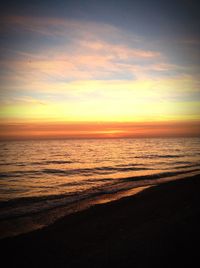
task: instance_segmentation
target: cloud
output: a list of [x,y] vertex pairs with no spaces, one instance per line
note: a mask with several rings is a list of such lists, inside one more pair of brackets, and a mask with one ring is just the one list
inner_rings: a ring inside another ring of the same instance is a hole
[[184,44],[193,45],[200,45],[200,38],[189,38],[187,39],[182,40],[180,41]]
[[66,19],[55,18],[49,17],[42,17],[20,16],[2,16],[1,20],[4,26],[5,27],[1,29],[5,31],[7,30],[16,31],[30,32],[44,36],[57,37],[64,37],[68,36],[72,40],[78,38],[82,38],[88,40],[97,38],[110,39],[110,38],[120,40],[128,40],[135,43],[139,41],[141,37],[131,34],[112,25],[104,23],[99,23],[82,20]]
[[[188,109],[193,112],[188,116],[198,117],[197,109],[190,109],[199,96],[199,79],[188,73],[188,66],[181,66],[170,61],[162,51],[148,48],[145,38],[138,37],[129,32],[125,32],[111,25],[61,19],[25,17],[9,17],[4,20],[5,29],[11,36],[15,31],[16,42],[7,47],[3,48],[4,56],[0,61],[1,73],[0,98],[3,105],[2,117],[31,118],[76,121],[86,119],[90,121],[99,120],[121,120],[127,121],[167,119],[184,118]],[[18,32],[23,38],[18,45]]]
[[47,101],[42,101],[38,99],[28,96],[24,96],[22,97],[10,97],[9,99],[7,98],[1,98],[0,102],[2,106],[6,106],[13,105],[13,104],[17,106],[20,105],[18,106],[25,105],[47,105]]
[[[173,72],[180,68],[167,62],[162,52],[149,49],[142,49],[145,40],[142,38],[108,24],[52,18],[43,18],[12,16],[3,19],[6,25],[18,31],[22,31],[25,36],[31,32],[41,35],[34,38],[35,42],[31,45],[21,45],[20,50],[17,46],[4,52],[8,57],[0,62],[1,68],[5,70],[4,74],[0,77],[3,81],[3,86],[8,88],[14,84],[26,88],[28,84],[48,83],[49,82],[57,84],[74,80],[128,80],[152,77],[152,73],[158,72],[167,74],[167,71]],[[48,35],[51,37],[51,42],[43,37]],[[24,38],[24,42],[29,40]]]
[[[47,45],[46,47],[32,52],[14,50],[13,53],[12,58],[5,59],[0,61],[0,65],[4,72],[0,77],[3,85],[8,87],[14,84],[25,88],[31,81],[31,84],[49,82],[54,83],[67,82],[73,80],[95,80],[99,79],[103,80],[124,79],[136,78],[149,72],[147,66],[143,66],[145,61],[149,68],[152,61],[158,61],[161,57],[159,52],[144,50],[119,44],[113,44],[110,39],[110,43],[102,40],[93,40],[89,41],[77,39],[74,43],[73,48],[67,46],[65,41],[63,41],[56,46]],[[142,61],[142,66],[139,62]]]

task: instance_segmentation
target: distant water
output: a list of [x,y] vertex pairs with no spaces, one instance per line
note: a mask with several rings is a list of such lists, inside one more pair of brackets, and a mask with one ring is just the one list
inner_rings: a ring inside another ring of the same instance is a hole
[[[200,173],[200,138],[180,138],[158,139],[153,138],[151,139],[116,139],[60,140],[5,142],[0,142],[0,236],[7,236],[1,232],[8,231],[8,235],[35,229],[52,222],[56,219],[66,214],[78,204],[83,201],[104,197],[113,193],[121,192],[135,187],[155,184],[160,183],[165,180],[181,178],[192,174],[196,174]],[[16,225],[20,226],[18,231]]]

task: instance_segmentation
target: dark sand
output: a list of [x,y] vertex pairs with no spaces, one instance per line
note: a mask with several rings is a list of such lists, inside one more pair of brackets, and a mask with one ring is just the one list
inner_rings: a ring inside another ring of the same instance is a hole
[[11,238],[0,240],[1,263],[6,262],[0,267],[117,267],[200,267],[199,253],[200,231],[200,176],[192,177],[162,184],[145,190],[136,195],[106,204],[101,205],[97,205],[87,210],[66,217],[52,225],[41,230]]

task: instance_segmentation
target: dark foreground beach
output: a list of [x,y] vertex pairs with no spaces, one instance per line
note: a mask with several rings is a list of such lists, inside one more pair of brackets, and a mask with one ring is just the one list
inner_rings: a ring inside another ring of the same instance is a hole
[[199,253],[200,237],[200,176],[194,176],[192,177],[162,184],[145,190],[133,196],[124,198],[107,204],[97,205],[87,210],[66,217],[58,221],[53,225],[43,229],[15,237],[0,240],[1,263],[5,264],[1,267],[156,267],[200,267]]

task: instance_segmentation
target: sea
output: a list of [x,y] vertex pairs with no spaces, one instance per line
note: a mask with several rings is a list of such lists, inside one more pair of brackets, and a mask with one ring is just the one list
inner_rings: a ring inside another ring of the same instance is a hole
[[188,176],[200,174],[200,138],[153,138],[119,139],[42,140],[14,141],[0,142],[0,238],[12,236],[42,228],[53,223],[68,214],[75,213],[96,204],[103,203],[118,199],[122,197],[136,193],[138,189],[142,190],[148,187],[153,187],[158,184],[172,180],[181,179]]

